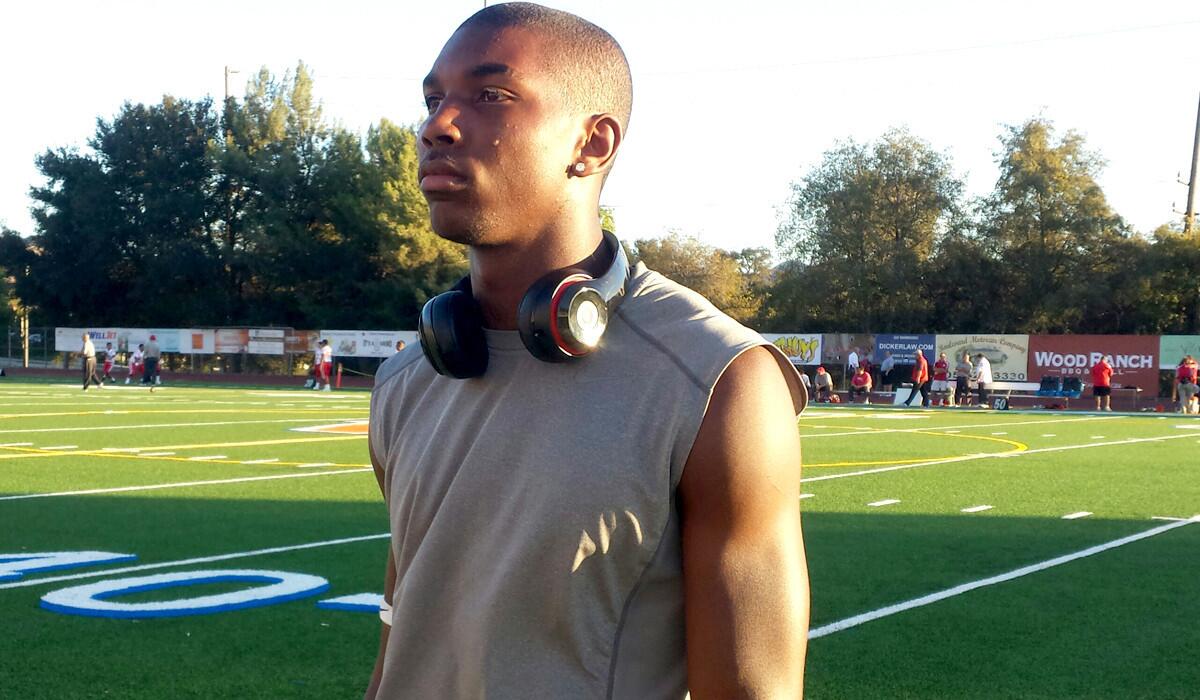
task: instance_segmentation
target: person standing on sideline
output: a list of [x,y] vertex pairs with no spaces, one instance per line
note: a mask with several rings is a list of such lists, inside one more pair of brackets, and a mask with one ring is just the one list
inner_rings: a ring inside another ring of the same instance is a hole
[[1113,368],[1110,363],[1107,356],[1101,356],[1097,363],[1091,367],[1091,375],[1093,386],[1093,395],[1095,399],[1097,411],[1111,411],[1111,378],[1113,374]]
[[852,347],[847,358],[845,377],[848,388],[854,375],[856,374],[860,364],[860,357],[857,347]]
[[912,402],[919,393],[922,398],[922,407],[928,407],[930,402],[929,396],[930,386],[930,377],[928,361],[925,358],[922,350],[918,348],[915,352],[915,362],[912,373],[912,381],[913,383],[910,395],[904,403],[905,406],[911,406]]
[[870,404],[870,395],[872,387],[872,377],[866,369],[860,365],[851,380],[851,386],[850,390],[851,402],[857,396],[861,396],[863,404]]
[[949,366],[946,354],[941,352],[933,367],[931,390],[934,397],[934,405],[948,406],[953,402],[954,390],[949,381]]
[[895,365],[895,360],[890,351],[886,351],[885,356],[880,365],[881,384],[887,391],[894,391],[896,383],[893,376]]
[[1191,412],[1192,398],[1197,395],[1199,376],[1197,361],[1189,354],[1180,363],[1177,368],[1176,379],[1176,394],[1178,411],[1186,414]]
[[161,357],[161,353],[158,345],[156,341],[156,335],[151,334],[148,343],[145,344],[144,353],[144,368],[142,382],[144,384],[149,384],[151,393],[155,390],[155,386],[159,383],[159,365]]
[[490,5],[464,22],[448,40],[422,84],[428,114],[417,132],[418,178],[435,234],[468,247],[469,276],[420,310],[420,342],[387,359],[375,376],[367,446],[388,511],[390,532],[378,653],[365,700],[637,699],[802,698],[809,591],[799,513],[800,457],[796,418],[806,399],[789,359],[760,335],[740,325],[693,291],[626,259],[619,239],[600,228],[599,199],[628,125],[633,86],[624,53],[608,32],[569,13],[518,2]]
[[332,357],[332,348],[326,339],[321,339],[318,344],[318,348],[314,359],[317,364],[317,381],[313,388],[316,390],[331,391]]
[[94,381],[98,388],[103,388],[103,382],[96,372],[96,364],[95,349],[89,333],[82,333],[82,347],[80,353],[82,357],[83,377],[83,391],[87,391],[91,383]]
[[982,352],[976,354],[975,363],[975,376],[978,405],[983,408],[987,408],[988,399],[990,386],[993,381],[992,371],[989,359]]
[[106,343],[105,355],[103,365],[102,381],[109,381],[115,383],[115,379],[112,377],[111,372],[114,366],[117,353],[111,342]]
[[955,390],[958,405],[965,406],[970,404],[970,399],[969,382],[974,369],[969,352],[964,352],[961,358],[956,365],[955,374]]
[[144,344],[139,343],[136,350],[132,353],[129,359],[128,370],[127,376],[125,380],[126,385],[130,384],[131,379],[136,375],[144,378]]

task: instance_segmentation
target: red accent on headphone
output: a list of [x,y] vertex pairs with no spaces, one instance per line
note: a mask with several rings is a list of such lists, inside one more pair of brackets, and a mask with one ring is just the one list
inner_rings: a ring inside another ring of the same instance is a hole
[[558,304],[568,287],[591,280],[589,276],[581,274],[575,274],[567,277],[561,282],[555,291],[550,302],[550,333],[557,347],[567,354],[573,357],[580,357],[587,354],[587,352],[578,353],[571,350],[562,337],[558,323]]

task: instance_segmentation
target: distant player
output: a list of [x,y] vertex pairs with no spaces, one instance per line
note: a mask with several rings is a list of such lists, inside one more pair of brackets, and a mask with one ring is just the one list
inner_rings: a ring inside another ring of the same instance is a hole
[[850,391],[851,401],[856,397],[861,397],[864,404],[869,404],[873,381],[871,376],[864,366],[859,365],[851,381],[851,387]]
[[1095,398],[1097,411],[1111,411],[1111,378],[1113,374],[1113,369],[1107,356],[1102,356],[1099,360],[1091,369],[1091,373],[1093,384],[1093,394]]
[[144,371],[144,344],[139,344],[136,349],[131,355],[129,359],[128,372],[125,380],[125,384],[129,384],[134,375],[143,375]]
[[931,390],[934,396],[934,405],[950,406],[953,402],[953,390],[949,381],[949,366],[946,354],[943,351],[933,365],[933,369]]
[[989,392],[993,380],[993,376],[990,361],[983,353],[977,353],[975,357],[975,369],[974,373],[979,407],[986,409],[988,400]]
[[115,383],[115,379],[112,377],[111,372],[115,364],[116,355],[116,351],[111,342],[106,343],[105,354],[103,364],[103,368],[102,381],[106,380]]
[[317,371],[317,380],[314,386],[314,390],[318,390],[331,391],[330,379],[332,368],[332,349],[326,339],[321,339],[318,344],[318,347],[315,353],[314,360]]

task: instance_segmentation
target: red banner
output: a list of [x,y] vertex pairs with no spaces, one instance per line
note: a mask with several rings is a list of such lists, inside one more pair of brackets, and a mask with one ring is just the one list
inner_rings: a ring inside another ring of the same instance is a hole
[[1079,335],[1029,336],[1029,381],[1037,381],[1044,376],[1079,376],[1087,386],[1091,384],[1090,368],[1107,355],[1114,370],[1111,381],[1114,388],[1137,386],[1152,397],[1158,393],[1158,372],[1157,368],[1158,336]]

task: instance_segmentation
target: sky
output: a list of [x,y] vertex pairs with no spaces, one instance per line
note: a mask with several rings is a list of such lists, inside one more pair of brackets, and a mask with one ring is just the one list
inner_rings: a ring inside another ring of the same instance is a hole
[[[609,30],[624,47],[632,68],[636,94],[630,128],[601,203],[614,208],[618,235],[630,240],[678,232],[727,249],[772,245],[793,184],[842,140],[872,141],[892,127],[904,127],[946,155],[972,195],[987,194],[996,181],[995,155],[1004,126],[1040,116],[1079,133],[1108,163],[1099,180],[1113,208],[1141,232],[1181,218],[1190,163],[1200,89],[1200,2],[1017,1],[984,3],[955,1],[738,2],[618,0],[547,0],[546,4],[578,14]],[[229,91],[242,96],[247,78],[263,66],[280,75],[302,61],[310,67],[326,117],[362,134],[381,118],[415,124],[424,114],[420,83],[446,39],[482,2],[253,1],[188,3],[118,1],[17,3],[7,7],[0,29],[0,58],[6,90],[0,113],[0,223],[27,235],[33,232],[28,189],[42,183],[33,159],[48,148],[85,147],[98,118],[111,119],[125,101],[155,103],[167,94],[190,99],[224,95],[224,66],[234,68]]]

